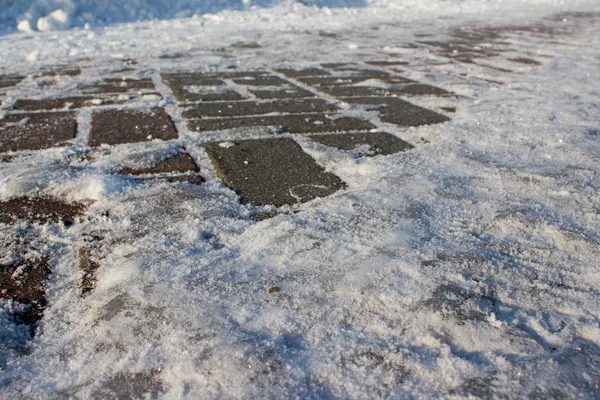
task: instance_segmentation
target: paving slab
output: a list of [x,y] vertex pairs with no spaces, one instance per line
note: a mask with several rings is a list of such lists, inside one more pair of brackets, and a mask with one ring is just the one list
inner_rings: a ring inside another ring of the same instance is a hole
[[0,121],[0,152],[31,150],[39,150],[63,145],[67,141],[71,140],[75,137],[77,127],[75,114],[70,112],[55,112],[51,113],[35,113],[9,114]]
[[12,87],[17,85],[19,83],[25,78],[24,76],[14,75],[10,74],[12,75],[0,75],[0,88]]
[[384,122],[402,126],[416,126],[436,124],[446,122],[450,120],[448,117],[435,112],[412,104],[408,102],[395,97],[365,97],[361,98],[353,97],[348,98],[341,98],[341,100],[348,103],[370,105],[375,106],[367,108],[370,110],[375,110],[379,112],[380,119]]
[[85,296],[93,291],[96,285],[96,272],[101,266],[97,256],[97,248],[91,245],[87,245],[79,248],[78,254],[79,268],[82,274],[79,285],[80,292],[82,296]]
[[344,182],[336,176],[326,171],[320,166],[292,139],[261,139],[241,141],[232,145],[228,142],[218,143],[212,143],[204,145],[214,165],[218,175],[224,183],[239,194],[241,202],[256,205],[273,205],[277,206],[288,205],[309,201],[318,197],[324,197],[332,194],[346,186]]
[[320,99],[293,99],[291,100],[282,100],[263,102],[252,101],[228,102],[201,104],[194,105],[183,112],[183,116],[190,119],[208,117],[225,117],[234,116],[257,115],[275,113],[309,113],[335,111],[339,108],[324,100]]
[[105,81],[92,85],[85,85],[80,87],[80,90],[84,93],[107,94],[119,93],[136,92],[143,90],[156,90],[151,79],[128,79],[110,78],[103,80]]
[[263,127],[272,127],[276,128],[270,133],[299,133],[335,132],[369,130],[375,128],[375,126],[358,118],[335,115],[323,114],[307,114],[305,115],[290,115],[255,117],[221,118],[189,120],[187,124],[188,128],[193,131],[199,132],[220,131],[233,129]]
[[282,89],[277,88],[261,89],[249,89],[249,91],[255,96],[260,99],[276,99],[299,98],[312,98],[317,96],[314,93],[296,86],[290,86]]
[[325,145],[347,151],[360,156],[366,156],[387,155],[412,149],[414,146],[390,134],[381,132],[360,132],[356,133],[333,134],[315,135],[309,135],[312,140]]
[[169,140],[178,138],[178,134],[173,122],[166,112],[161,108],[156,108],[149,111],[115,110],[109,110],[97,111],[93,113],[92,120],[89,143],[90,146],[98,146],[102,144],[114,145],[118,144],[142,142],[156,139]]
[[161,161],[147,168],[126,168],[120,171],[121,174],[136,175],[154,174],[173,173],[195,172],[199,172],[199,169],[195,162],[188,153],[183,152]]
[[92,101],[96,98],[88,96],[79,96],[77,97],[68,97],[44,99],[20,99],[15,102],[12,108],[15,110],[31,111],[50,110],[75,109],[91,105],[93,104]]
[[236,78],[232,79],[233,82],[240,85],[259,86],[285,86],[290,84],[289,82],[276,76],[262,76],[260,77],[252,77]]
[[400,88],[395,89],[394,93],[400,94],[413,95],[429,95],[436,96],[447,95],[451,95],[452,93],[444,89],[430,85],[424,84],[411,84]]
[[189,86],[187,87],[172,87],[173,93],[178,102],[182,104],[202,101],[202,102],[225,101],[245,100],[247,97],[232,89],[223,88],[217,87],[216,89],[212,89],[209,87],[199,88],[193,91]]
[[80,216],[85,212],[85,208],[82,204],[76,203],[67,203],[58,199],[47,197],[20,197],[5,201],[0,201],[0,223],[8,224],[25,220],[31,223],[49,224],[62,222],[66,225],[72,225],[76,220]]
[[45,288],[45,284],[50,271],[45,260],[42,259],[38,260],[31,260],[19,263],[8,265],[0,265],[0,299],[11,300],[26,306],[24,309],[14,308],[13,315],[18,322],[29,325],[33,325],[41,319],[46,305]]
[[345,76],[341,75],[339,76],[317,77],[309,77],[297,78],[300,82],[317,87],[322,86],[345,85],[352,85],[364,82],[368,80],[376,80],[391,84],[402,84],[414,82],[413,81],[398,75],[393,76],[376,74],[374,75],[362,74],[364,75],[352,76]]
[[281,68],[274,70],[285,75],[289,77],[297,78],[298,77],[319,76],[330,75],[330,72],[323,69],[313,67],[313,68],[296,69],[288,68]]
[[82,69],[76,66],[59,66],[55,67],[49,67],[44,69],[38,73],[33,76],[37,77],[35,78],[42,77],[67,76],[77,76],[81,75]]

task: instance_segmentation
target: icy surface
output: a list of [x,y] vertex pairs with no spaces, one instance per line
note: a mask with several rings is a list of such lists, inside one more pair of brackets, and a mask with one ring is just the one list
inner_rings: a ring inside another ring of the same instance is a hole
[[[41,66],[64,65],[83,59],[98,76],[107,73],[110,61],[130,57],[141,62],[140,72],[162,85],[157,69],[224,70],[232,65],[245,70],[285,65],[315,67],[322,62],[354,61],[369,53],[374,60],[395,53],[409,63],[402,74],[462,95],[449,123],[407,129],[389,126],[389,131],[417,146],[413,151],[383,157],[357,158],[296,138],[308,153],[349,185],[345,191],[289,209],[293,212],[257,223],[248,218],[253,209],[239,204],[237,196],[218,181],[196,134],[188,132],[172,97],[162,101],[183,135],[181,141],[199,165],[208,182],[199,186],[137,181],[105,172],[125,162],[134,165],[147,156],[144,145],[102,149],[86,160],[78,160],[72,148],[51,149],[0,166],[0,197],[5,200],[18,195],[46,194],[92,203],[89,220],[71,227],[37,228],[44,244],[36,251],[56,257],[47,291],[49,304],[35,340],[27,342],[27,332],[7,320],[8,302],[0,309],[0,396],[4,398],[105,397],[157,392],[166,398],[346,398],[471,396],[484,397],[595,397],[600,391],[600,175],[599,93],[600,27],[598,2],[524,1],[427,1],[379,2],[349,9],[313,8],[313,2],[269,4],[272,8],[249,8],[254,2],[210,3],[214,10],[197,1],[145,2],[150,6],[133,8],[134,0],[118,2],[119,9],[99,12],[105,1],[0,1],[0,19],[8,30],[46,30],[90,23],[91,27],[51,33],[11,33],[0,37],[1,73],[35,74]],[[495,69],[451,62],[431,51],[405,46],[427,35],[429,40],[447,40],[450,28],[530,26],[540,24],[557,30],[555,34],[507,33],[503,38],[516,51],[542,61],[540,67],[496,61]],[[94,292],[82,300],[76,286],[79,274],[74,246],[85,235],[103,236],[102,263]],[[15,98],[38,91],[26,81],[19,89],[5,88],[1,114]],[[259,42],[262,48],[252,51],[234,50],[236,42]],[[435,98],[413,101],[431,108],[447,104]],[[100,24],[154,18],[160,20],[105,26]],[[17,232],[3,225],[0,234],[5,241]],[[53,91],[74,84],[62,76]],[[179,53],[187,57],[167,61],[158,56]],[[315,32],[337,33],[336,39],[319,37]],[[154,152],[170,152],[175,145],[166,144]],[[89,121],[81,120],[80,129],[89,129]],[[568,10],[591,14],[563,14]]]

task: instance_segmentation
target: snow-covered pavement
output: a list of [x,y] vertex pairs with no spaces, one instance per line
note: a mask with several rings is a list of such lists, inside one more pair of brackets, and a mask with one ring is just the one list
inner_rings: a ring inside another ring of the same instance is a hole
[[[600,390],[600,77],[600,6],[593,1],[400,1],[312,2],[149,2],[145,10],[132,0],[102,10],[89,1],[0,1],[0,32],[0,189],[0,398],[278,398],[597,397]],[[65,12],[64,24],[45,25],[58,10]]]

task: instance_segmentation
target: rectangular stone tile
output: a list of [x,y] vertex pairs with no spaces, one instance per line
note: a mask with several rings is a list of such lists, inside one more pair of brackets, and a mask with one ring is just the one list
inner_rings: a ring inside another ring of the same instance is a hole
[[35,77],[43,77],[60,76],[58,75],[67,76],[76,76],[80,75],[82,71],[79,67],[75,66],[59,66],[57,67],[53,67],[42,69],[42,71],[36,74]]
[[94,97],[84,96],[79,97],[70,97],[46,99],[20,99],[15,102],[12,108],[15,110],[31,111],[48,110],[75,109],[93,104],[90,102],[95,99]]
[[233,79],[233,82],[240,85],[257,86],[285,86],[291,83],[276,76],[266,76],[264,77],[253,77],[239,78]]
[[113,145],[117,144],[141,142],[148,141],[154,139],[170,140],[178,137],[177,131],[171,119],[165,111],[161,108],[156,108],[146,112],[127,110],[111,110],[97,111],[93,113],[90,135],[89,146],[97,146],[104,144]]
[[178,79],[191,80],[195,79],[199,80],[204,79],[228,79],[254,77],[256,78],[263,77],[270,74],[266,71],[221,71],[219,72],[169,72],[161,73],[162,79],[167,80]]
[[127,79],[111,78],[109,79],[105,79],[103,82],[92,85],[85,85],[80,87],[80,90],[85,93],[119,93],[136,92],[142,90],[154,90],[155,88],[151,79]]
[[313,67],[313,68],[296,69],[286,68],[281,68],[274,70],[285,75],[289,77],[297,78],[297,77],[320,76],[330,75],[330,72],[322,69]]
[[45,286],[47,278],[50,273],[46,260],[30,260],[9,265],[0,265],[0,299],[11,300],[27,306],[26,308],[22,309],[15,307],[11,314],[19,322],[28,325],[33,325],[41,319],[46,305]]
[[11,74],[12,75],[0,75],[0,88],[3,88],[15,86],[19,83],[24,79],[24,76],[15,75]]
[[366,64],[377,66],[384,66],[382,67],[389,66],[401,66],[408,65],[409,63],[405,61],[395,60],[383,60],[379,61],[377,60],[373,60],[371,61],[365,61]]
[[452,93],[444,89],[440,88],[430,85],[417,83],[418,84],[412,84],[399,88],[394,88],[394,93],[398,94],[415,95],[432,95],[436,96],[445,95],[451,95]]
[[175,156],[166,159],[146,168],[126,168],[120,171],[121,174],[135,175],[156,174],[170,173],[199,172],[199,169],[195,162],[189,154],[185,152],[181,152]]
[[359,132],[357,133],[329,134],[321,135],[314,135],[308,136],[313,140],[330,147],[334,147],[339,149],[348,151],[361,156],[366,156],[387,155],[412,149],[414,146],[390,134],[381,132]]
[[412,81],[406,78],[399,76],[377,76],[362,75],[358,76],[341,76],[319,77],[298,78],[303,83],[317,87],[324,86],[345,85],[347,86],[367,81],[372,79],[381,81],[390,84],[400,84],[411,83]]
[[341,98],[340,100],[350,103],[356,104],[373,105],[369,109],[378,111],[380,118],[383,122],[395,124],[401,126],[417,126],[441,123],[449,121],[449,118],[427,109],[415,105],[395,97],[369,97],[357,98]]
[[66,141],[70,140],[75,137],[77,127],[75,114],[68,112],[55,112],[53,113],[38,113],[10,114],[6,116],[0,122],[0,152],[31,150],[39,150],[62,145]]
[[293,86],[289,86],[291,87],[280,89],[249,89],[250,92],[260,99],[276,99],[299,98],[309,98],[316,97],[316,95],[306,90],[299,87]]
[[305,115],[291,115],[275,116],[253,117],[227,118],[193,120],[189,120],[187,125],[190,130],[198,132],[220,131],[234,129],[264,127],[275,127],[270,133],[307,133],[330,132],[352,131],[369,130],[376,127],[371,124],[358,118],[348,117],[341,117],[333,115],[315,114]]
[[332,96],[339,97],[363,97],[376,96],[374,97],[388,96],[392,94],[391,90],[387,88],[376,87],[372,86],[348,86],[334,85],[332,86],[318,86],[317,89]]
[[222,79],[216,78],[207,77],[202,74],[162,74],[161,76],[163,80],[167,85],[172,86],[183,87],[187,85],[208,86],[218,86],[225,85],[225,83]]
[[330,195],[346,186],[344,182],[336,176],[326,171],[316,163],[314,159],[304,152],[296,142],[290,139],[262,139],[241,141],[232,146],[228,143],[212,143],[204,145],[214,165],[218,175],[224,183],[239,194],[241,202],[256,205],[272,205],[279,206],[299,203]]
[[76,203],[66,203],[57,199],[46,197],[31,198],[29,197],[22,197],[0,202],[0,223],[4,223],[8,224],[24,220],[33,223],[48,224],[62,222],[66,225],[70,225],[74,223],[77,217],[82,215],[86,209],[83,205]]
[[88,245],[80,247],[78,251],[79,265],[79,269],[81,270],[82,274],[79,284],[80,292],[82,296],[85,296],[94,290],[96,286],[96,272],[100,267],[100,263],[97,256],[97,247],[93,244],[88,244]]
[[225,88],[218,87],[214,90],[208,87],[193,92],[189,89],[184,88],[172,87],[173,94],[179,103],[183,104],[197,102],[206,102],[229,101],[243,100],[247,98],[234,90]]
[[237,102],[202,103],[192,106],[183,112],[184,118],[222,117],[252,115],[256,115],[274,113],[308,113],[334,111],[338,110],[338,108],[322,99],[295,99],[291,100],[283,100],[264,102],[249,101]]

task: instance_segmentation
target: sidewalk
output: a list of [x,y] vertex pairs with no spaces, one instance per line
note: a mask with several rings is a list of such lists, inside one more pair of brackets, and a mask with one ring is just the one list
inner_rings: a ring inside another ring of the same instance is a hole
[[[599,12],[559,13],[522,24],[494,24],[441,21],[439,26],[368,23],[348,29],[301,31],[235,38],[225,47],[201,44],[186,50],[170,44],[166,27],[160,40],[144,39],[144,25],[101,33],[98,57],[60,57],[56,64],[35,63],[23,72],[2,64],[0,74],[0,288],[2,330],[0,334],[0,388],[16,396],[137,397],[300,397],[331,398],[394,397],[595,396],[600,378],[598,284],[598,184],[597,74],[589,75],[598,59]],[[119,33],[139,32],[131,47],[148,40],[149,52],[113,53],[109,45]]]

